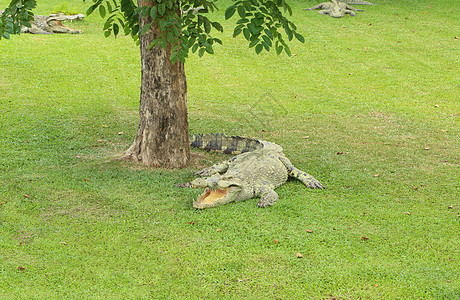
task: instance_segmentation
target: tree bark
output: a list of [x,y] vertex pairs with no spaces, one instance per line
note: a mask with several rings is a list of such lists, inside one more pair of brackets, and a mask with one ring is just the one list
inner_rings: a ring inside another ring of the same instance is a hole
[[[186,102],[187,98],[187,89],[184,65],[179,59],[174,65],[170,60],[171,46],[168,42],[166,50],[160,47],[153,47],[150,51],[148,48],[154,39],[161,34],[157,24],[153,24],[145,34],[140,36],[140,45],[142,68],[140,100],[140,106],[139,110],[140,118],[138,129],[132,146],[124,153],[123,158],[131,159],[152,167],[182,168],[186,166],[190,159],[190,151]],[[151,22],[150,16],[145,20],[140,16],[140,29],[147,22]],[[147,6],[152,1],[146,0],[138,0],[139,6]]]

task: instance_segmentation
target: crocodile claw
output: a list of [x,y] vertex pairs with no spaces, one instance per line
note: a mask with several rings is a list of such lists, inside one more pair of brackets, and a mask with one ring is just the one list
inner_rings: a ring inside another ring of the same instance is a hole
[[266,208],[268,206],[273,206],[274,204],[275,203],[271,204],[262,202],[258,202],[257,206],[260,208]]
[[326,189],[326,187],[319,182],[319,181],[315,179],[313,180],[312,181],[308,183],[307,187],[313,189]]
[[210,167],[211,168],[206,168],[202,170],[196,172],[193,174],[201,177],[206,176],[210,176],[215,174],[218,173],[214,168]]
[[173,185],[176,187],[182,188],[186,188],[195,187],[189,182],[187,183],[180,183]]

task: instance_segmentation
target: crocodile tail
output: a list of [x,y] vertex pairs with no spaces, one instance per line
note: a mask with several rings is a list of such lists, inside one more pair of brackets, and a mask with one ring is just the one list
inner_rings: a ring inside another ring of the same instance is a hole
[[246,152],[249,152],[260,149],[264,147],[264,143],[256,139],[249,138],[237,136],[227,136],[224,134],[195,134],[190,136],[190,140],[191,146],[209,151],[215,151],[222,152],[228,154],[238,154]]
[[340,2],[342,2],[347,3],[345,4],[358,5],[373,5],[375,4],[367,1],[359,0],[344,0]]

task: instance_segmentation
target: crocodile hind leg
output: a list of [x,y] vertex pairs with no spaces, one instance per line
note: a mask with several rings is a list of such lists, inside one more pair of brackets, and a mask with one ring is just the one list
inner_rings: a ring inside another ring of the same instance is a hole
[[305,9],[302,10],[315,10],[321,8],[322,8],[322,4],[318,4],[318,5]]
[[316,179],[311,175],[304,172],[298,169],[293,166],[289,159],[283,156],[278,157],[283,164],[284,164],[288,171],[288,175],[295,178],[299,180],[303,183],[309,188],[318,189],[324,189],[325,187]]
[[346,15],[347,14],[350,14],[350,16],[355,16],[356,14],[356,13],[350,10],[345,10]]
[[258,207],[263,208],[274,205],[279,199],[279,197],[277,193],[272,189],[266,186],[262,186],[258,188],[257,187],[255,196],[259,196],[260,197],[260,201],[258,203]]

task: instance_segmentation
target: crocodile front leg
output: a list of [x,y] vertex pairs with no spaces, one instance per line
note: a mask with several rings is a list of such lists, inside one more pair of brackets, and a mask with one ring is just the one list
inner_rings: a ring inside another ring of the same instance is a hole
[[27,32],[33,34],[53,34],[53,32],[49,32],[42,29],[32,24],[32,27],[28,28],[27,27],[23,27],[23,32]]
[[192,181],[187,183],[183,183],[175,184],[176,187],[186,188],[190,188],[209,187],[214,188],[218,185],[217,184],[221,179],[221,175],[217,173],[210,177],[203,177],[197,178]]
[[222,173],[226,172],[231,163],[234,161],[237,156],[234,157],[226,161],[220,162],[215,164],[210,167],[200,170],[193,174],[196,175],[203,177],[204,176],[211,176],[218,173],[222,174]]
[[280,156],[279,159],[285,166],[287,169],[289,177],[290,176],[295,178],[299,180],[303,183],[309,188],[316,189],[324,189],[325,187],[316,179],[313,176],[302,171],[293,166],[289,159],[284,156]]
[[347,5],[346,8],[346,10],[357,11],[361,11],[361,12],[365,10],[355,8],[349,5]]
[[[354,11],[350,10],[345,10],[345,14],[350,14],[350,16],[356,16],[356,13]],[[364,11],[362,10],[355,10],[358,11]]]
[[262,186],[258,188],[257,188],[254,195],[260,197],[260,201],[258,203],[258,207],[263,208],[274,205],[279,199],[279,195],[272,189],[266,186]]

